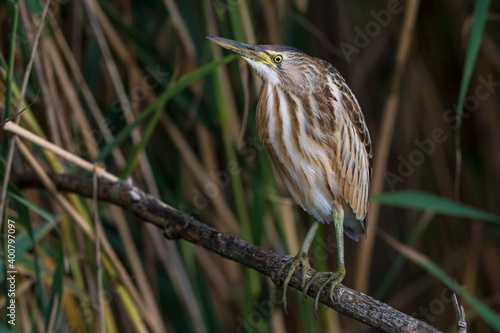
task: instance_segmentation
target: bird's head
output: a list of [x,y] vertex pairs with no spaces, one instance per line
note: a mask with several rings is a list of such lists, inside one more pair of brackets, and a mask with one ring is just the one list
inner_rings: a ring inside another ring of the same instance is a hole
[[306,93],[323,89],[326,83],[325,67],[319,59],[312,57],[297,49],[292,47],[280,45],[262,45],[254,46],[219,37],[208,37],[209,40],[240,55],[266,83],[279,86],[283,89],[292,90],[297,93]]

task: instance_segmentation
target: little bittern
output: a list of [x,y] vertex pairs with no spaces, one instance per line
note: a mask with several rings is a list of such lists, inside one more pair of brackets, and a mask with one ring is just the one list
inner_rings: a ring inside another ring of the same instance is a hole
[[[283,301],[286,307],[286,288],[296,268],[302,265],[302,277],[301,284],[304,296],[315,279],[326,277],[319,288],[314,305],[316,311],[320,294],[327,285],[331,283],[330,296],[333,302],[333,290],[343,279],[345,274],[343,232],[356,241],[365,233],[369,186],[371,177],[371,163],[372,153],[370,136],[358,102],[340,73],[328,62],[309,56],[295,48],[279,45],[265,45],[253,46],[218,37],[208,37],[211,41],[240,55],[263,80],[257,107],[256,124],[258,134],[277,174],[295,201],[316,219],[309,230],[297,256],[283,264],[278,273],[278,282],[288,268],[283,282],[284,290]],[[337,268],[332,272],[316,272],[306,284],[307,271],[310,266],[307,254],[320,222],[328,223],[332,221],[335,226],[337,246]]]

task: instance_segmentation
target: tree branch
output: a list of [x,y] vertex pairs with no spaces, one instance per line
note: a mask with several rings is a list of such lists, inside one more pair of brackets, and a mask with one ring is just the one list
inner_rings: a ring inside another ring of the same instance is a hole
[[[235,235],[219,231],[199,221],[188,215],[182,213],[126,182],[111,183],[99,181],[97,194],[99,201],[104,201],[118,205],[133,213],[141,219],[154,224],[163,231],[166,238],[172,240],[183,239],[229,259],[235,261],[253,269],[269,277],[276,283],[276,274],[280,267],[291,256],[282,256],[248,243]],[[325,288],[319,298],[320,302],[344,315],[348,316],[384,332],[440,332],[428,324],[407,315],[393,308],[388,305],[342,285],[337,285],[332,302],[329,295],[329,288]],[[73,193],[91,198],[93,193],[92,179],[81,178],[67,175],[48,174],[51,179],[60,191]],[[43,187],[42,183],[35,174],[23,174],[12,178],[13,183],[21,188],[36,187]],[[294,274],[289,285],[300,291],[301,272],[299,268]],[[321,281],[315,281],[307,293],[311,296],[315,296]],[[307,274],[311,276],[315,271],[310,269]]]

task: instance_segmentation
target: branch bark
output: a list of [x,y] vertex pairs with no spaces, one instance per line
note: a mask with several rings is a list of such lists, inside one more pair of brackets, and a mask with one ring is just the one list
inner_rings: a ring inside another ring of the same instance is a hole
[[[276,274],[282,264],[291,257],[277,254],[263,249],[247,242],[235,235],[219,231],[199,221],[188,215],[182,213],[126,182],[111,183],[100,180],[98,184],[97,196],[99,200],[115,204],[133,213],[142,220],[155,224],[158,228],[164,231],[164,235],[167,239],[174,240],[183,239],[255,270],[269,277],[276,285]],[[362,322],[383,332],[441,332],[428,324],[405,314],[393,308],[388,305],[342,285],[338,285],[335,289],[332,303],[328,292],[329,288],[325,288],[320,297],[320,302],[342,314]],[[66,175],[49,174],[50,178],[60,191],[73,193],[92,198],[93,192],[92,179],[83,178]],[[35,174],[23,174],[12,177],[12,181],[20,188],[43,187],[42,183]],[[289,286],[300,291],[301,272],[299,268],[292,277]],[[321,281],[316,281],[309,290],[309,296],[315,296]],[[307,275],[312,276],[315,271],[311,268]]]

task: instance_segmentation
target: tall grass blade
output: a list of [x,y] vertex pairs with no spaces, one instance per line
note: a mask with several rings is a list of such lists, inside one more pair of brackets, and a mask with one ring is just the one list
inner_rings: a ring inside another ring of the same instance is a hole
[[387,193],[371,196],[371,200],[387,205],[399,207],[410,208],[420,210],[426,210],[451,216],[465,218],[478,219],[500,226],[500,216],[485,212],[470,206],[439,197],[431,194],[414,191],[396,191],[398,192]]
[[57,326],[58,320],[61,314],[60,309],[62,301],[63,292],[64,272],[64,259],[63,240],[61,236],[58,231],[58,242],[56,264],[56,268],[53,276],[53,280],[52,285],[50,291],[50,298],[48,310],[45,314],[46,324],[46,331],[51,331]]
[[470,84],[472,74],[477,57],[487,16],[490,0],[477,0],[474,11],[472,26],[469,38],[469,42],[465,62],[460,89],[457,109],[455,138],[456,160],[455,189],[457,199],[458,197],[462,165],[461,144],[461,134],[460,136],[463,114],[463,109],[468,88]]

